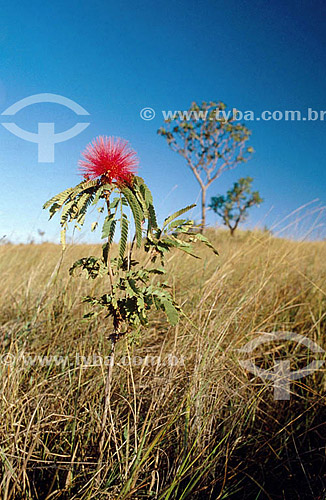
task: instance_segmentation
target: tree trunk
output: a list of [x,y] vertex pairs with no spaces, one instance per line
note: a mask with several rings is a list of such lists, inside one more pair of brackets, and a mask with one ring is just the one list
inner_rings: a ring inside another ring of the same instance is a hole
[[202,234],[204,230],[206,225],[206,188],[203,188],[202,186],[201,195],[201,205],[202,213],[201,228],[201,232]]
[[230,231],[231,236],[234,236],[234,234],[236,227],[234,227],[232,228],[231,226]]

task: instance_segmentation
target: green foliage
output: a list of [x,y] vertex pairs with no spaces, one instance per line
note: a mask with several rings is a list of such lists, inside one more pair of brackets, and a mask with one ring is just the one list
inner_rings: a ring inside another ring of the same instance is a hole
[[[129,222],[125,214],[122,214],[121,221],[121,234],[119,250],[119,254],[121,259],[123,260],[127,244],[128,235],[129,227]],[[141,233],[140,236],[141,238]]]
[[[159,277],[165,276],[164,266],[166,254],[173,249],[178,249],[198,258],[193,252],[193,243],[200,241],[217,253],[207,238],[193,232],[194,221],[178,218],[196,205],[191,205],[166,218],[162,228],[158,227],[152,194],[142,178],[135,176],[131,185],[103,184],[99,181],[84,181],[76,186],[57,195],[44,205],[50,212],[50,218],[61,209],[62,236],[64,236],[69,222],[73,221],[80,226],[84,225],[87,209],[104,201],[107,211],[102,227],[102,237],[107,242],[102,246],[102,257],[85,257],[76,261],[70,269],[70,274],[83,273],[87,279],[107,279],[109,284],[109,291],[101,296],[87,296],[83,300],[92,305],[92,310],[84,316],[88,318],[98,315],[102,311],[113,320],[115,340],[124,333],[139,329],[148,323],[148,315],[152,307],[159,311],[164,312],[171,325],[177,325],[180,309],[171,295],[167,281],[160,281]],[[138,248],[143,247],[148,254],[147,262],[143,266],[131,258],[135,243]],[[118,254],[112,258],[113,242],[119,226],[120,230]],[[132,215],[135,233],[130,243],[128,237],[131,231],[131,222],[127,216]],[[94,221],[91,226],[92,231],[96,230],[98,223]],[[103,207],[98,207],[99,214],[103,212]],[[155,264],[158,256],[160,261]]]
[[153,304],[156,309],[164,311],[171,325],[175,325],[178,321],[179,315],[179,307],[175,304],[173,299],[168,290],[168,286],[166,282],[149,283],[151,274],[158,274],[156,269],[145,270],[140,268],[139,269],[128,271],[116,281],[113,287],[112,293],[103,295],[99,298],[87,296],[84,301],[94,305],[98,306],[106,311],[107,317],[111,316],[119,322],[124,322],[127,326],[127,332],[131,329],[135,329],[148,324],[148,313]]
[[253,206],[261,204],[263,200],[260,196],[258,191],[251,191],[251,185],[254,179],[250,177],[240,178],[227,193],[225,196],[212,197],[209,207],[218,215],[222,218],[225,225],[229,228],[232,235],[240,223],[246,219],[248,215],[248,209]]
[[135,224],[136,235],[137,245],[140,249],[142,238],[142,223],[145,218],[144,212],[141,204],[133,192],[129,187],[125,187],[122,189],[122,193],[125,197],[131,209],[133,216]]
[[104,276],[109,271],[103,260],[93,256],[82,258],[76,261],[70,269],[69,272],[71,276],[75,274],[77,269],[81,271],[85,271],[86,277],[87,279],[91,278],[94,279],[100,276]]
[[163,231],[173,220],[175,223],[175,219],[181,215],[188,211],[196,206],[195,203],[184,208],[179,210],[170,216],[165,219],[163,226]]
[[115,213],[110,213],[105,219],[102,229],[102,239],[104,238],[108,238],[110,243],[113,241],[114,234],[116,222],[115,217]]
[[91,181],[83,181],[73,188],[70,188],[58,194],[45,203],[43,207],[45,209],[49,209],[50,215],[50,219],[58,212],[62,209],[61,214],[60,223],[62,228],[61,233],[61,242],[64,249],[65,245],[65,237],[67,228],[69,222],[75,221],[75,227],[80,228],[84,223],[87,210],[89,206],[94,200],[98,191],[99,187],[98,181],[93,180]]

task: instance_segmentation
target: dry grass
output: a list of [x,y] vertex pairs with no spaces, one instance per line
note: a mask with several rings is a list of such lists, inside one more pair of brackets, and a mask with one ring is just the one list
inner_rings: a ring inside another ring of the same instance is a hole
[[[325,461],[325,372],[321,370],[291,384],[291,401],[274,401],[271,384],[241,369],[237,350],[260,332],[289,331],[305,335],[326,349],[326,243],[280,240],[258,232],[244,232],[232,239],[224,231],[210,234],[220,253],[219,259],[201,247],[202,261],[196,261],[189,256],[173,254],[169,264],[171,284],[185,314],[177,328],[169,327],[163,318],[154,315],[151,327],[144,330],[138,344],[129,345],[123,339],[118,347],[108,431],[103,461],[98,469],[98,440],[106,366],[100,360],[110,352],[106,337],[110,327],[102,317],[87,323],[82,316],[88,307],[79,300],[81,296],[106,289],[105,284],[70,278],[67,269],[78,257],[100,253],[100,246],[70,246],[62,257],[60,247],[51,244],[20,246],[0,245],[1,293],[1,418],[0,428],[1,498],[8,499],[180,499],[279,499],[326,498]],[[271,362],[276,353],[292,357],[293,368],[301,364],[302,352],[285,342],[283,346],[269,346],[268,358]],[[63,356],[44,364],[29,356]],[[88,356],[88,365],[81,363],[81,356]]]

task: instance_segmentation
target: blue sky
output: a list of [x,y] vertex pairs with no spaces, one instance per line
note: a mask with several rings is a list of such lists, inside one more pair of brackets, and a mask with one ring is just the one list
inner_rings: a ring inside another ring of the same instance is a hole
[[[160,218],[198,198],[199,186],[181,157],[169,150],[165,140],[155,132],[163,123],[161,110],[187,110],[192,101],[221,100],[228,106],[259,113],[265,110],[326,110],[325,93],[326,69],[325,26],[326,4],[321,1],[268,1],[206,0],[201,2],[185,0],[173,1],[71,1],[34,2],[2,3],[0,22],[0,112],[22,98],[39,93],[55,93],[74,100],[90,113],[90,126],[74,139],[55,145],[55,163],[37,163],[37,145],[16,137],[0,125],[1,157],[0,235],[5,234],[15,242],[37,237],[37,229],[43,230],[47,239],[55,240],[59,232],[58,218],[48,223],[41,206],[49,197],[79,181],[77,162],[86,144],[99,134],[127,138],[139,155],[141,167],[139,171],[152,189]],[[256,151],[251,161],[224,175],[210,188],[208,196],[224,193],[237,178],[250,175],[265,201],[250,217],[249,223],[272,225],[298,207],[318,198],[321,205],[326,203],[325,122],[257,121],[246,123],[253,133],[250,143]],[[78,122],[73,112],[56,104],[34,104],[10,119],[21,127],[36,132],[39,122],[55,122],[56,131],[63,131]],[[139,110],[148,106],[156,110],[156,117],[150,121],[141,120]],[[87,228],[79,238],[88,240]],[[218,221],[209,213],[209,224]],[[192,216],[199,218],[199,208]]]

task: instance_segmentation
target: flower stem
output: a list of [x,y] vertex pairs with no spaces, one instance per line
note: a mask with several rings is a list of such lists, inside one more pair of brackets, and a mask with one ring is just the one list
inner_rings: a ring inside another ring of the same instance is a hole
[[[110,281],[111,290],[111,294],[113,291],[113,281],[114,283],[113,273],[111,265],[111,245],[110,238],[108,238],[108,251],[106,259],[106,264],[108,268]],[[109,200],[110,194],[108,194],[106,200],[108,215],[110,215],[110,202]]]
[[116,338],[115,332],[114,334],[110,336],[111,344],[111,348],[110,361],[107,373],[105,389],[104,409],[103,410],[101,425],[100,437],[99,446],[99,460],[101,460],[103,453],[103,449],[105,437],[105,433],[107,420],[108,412],[110,405],[111,390],[112,384],[113,373],[115,352]]

